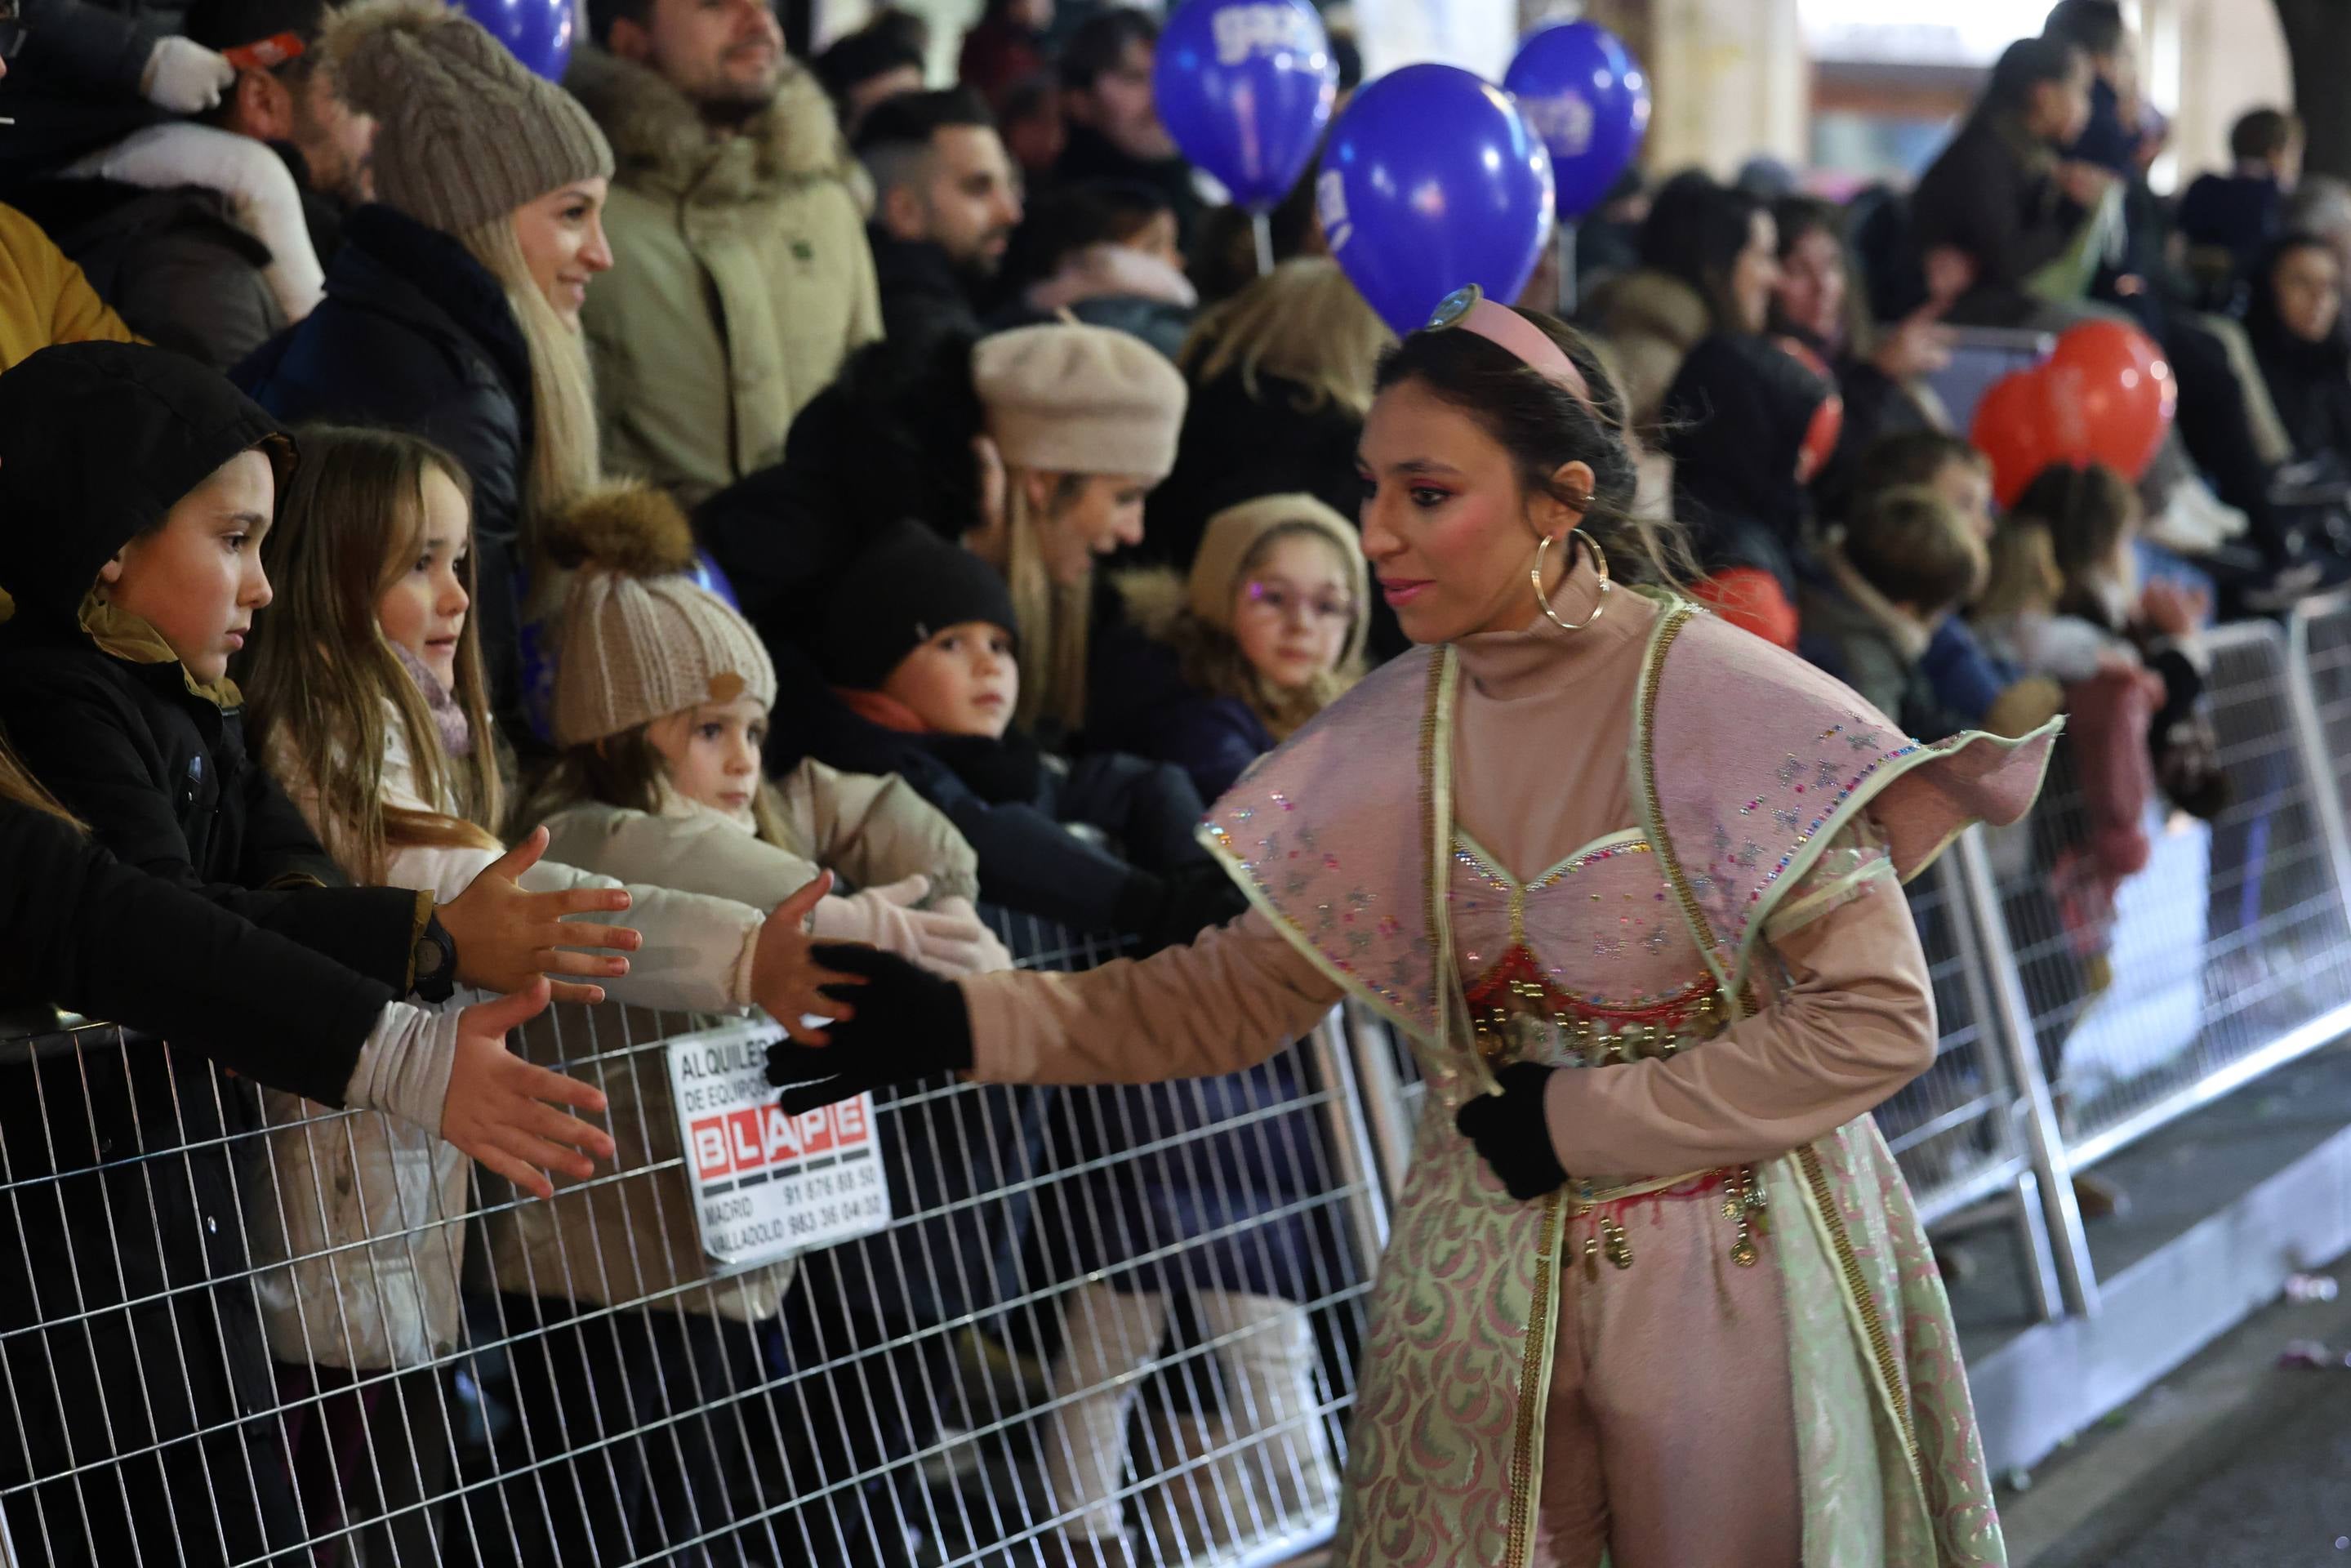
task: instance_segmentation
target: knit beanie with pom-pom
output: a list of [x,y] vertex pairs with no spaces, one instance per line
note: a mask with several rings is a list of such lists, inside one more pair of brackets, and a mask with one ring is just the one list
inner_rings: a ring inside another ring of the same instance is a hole
[[378,121],[371,161],[377,199],[444,233],[461,234],[577,181],[612,174],[615,161],[606,137],[583,108],[564,89],[532,73],[483,27],[453,7],[428,0],[364,0],[329,15],[322,48],[346,100]]
[[576,503],[551,525],[550,553],[559,565],[576,569],[566,595],[559,637],[553,706],[554,741],[563,747],[590,744],[679,711],[749,695],[771,708],[778,687],[773,663],[759,638],[739,613],[687,575],[696,563],[691,529],[674,502],[656,491],[631,486],[604,491]]

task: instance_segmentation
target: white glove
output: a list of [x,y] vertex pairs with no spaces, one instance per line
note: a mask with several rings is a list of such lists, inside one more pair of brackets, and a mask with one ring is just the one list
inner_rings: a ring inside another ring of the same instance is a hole
[[145,63],[140,83],[141,94],[160,108],[178,114],[194,114],[218,107],[224,92],[235,81],[235,69],[224,56],[180,36],[167,36],[158,40]]
[[929,878],[919,874],[846,897],[826,897],[810,920],[812,934],[828,940],[862,942],[906,958],[946,977],[1008,967],[1008,956],[963,901],[948,901],[950,907],[930,912],[914,907],[929,894]]
[[964,972],[977,974],[1008,970],[1014,967],[1013,957],[991,927],[979,919],[972,902],[964,898],[940,898],[928,913],[935,917],[951,917],[961,923],[961,940],[971,949],[971,959],[966,965]]

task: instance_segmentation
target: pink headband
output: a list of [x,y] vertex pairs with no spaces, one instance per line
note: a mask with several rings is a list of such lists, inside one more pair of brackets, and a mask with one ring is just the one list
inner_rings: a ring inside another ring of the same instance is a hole
[[1455,291],[1440,303],[1427,323],[1428,331],[1459,328],[1491,341],[1573,395],[1590,411],[1593,406],[1586,380],[1569,356],[1549,336],[1514,310],[1486,298],[1479,286],[1471,284]]

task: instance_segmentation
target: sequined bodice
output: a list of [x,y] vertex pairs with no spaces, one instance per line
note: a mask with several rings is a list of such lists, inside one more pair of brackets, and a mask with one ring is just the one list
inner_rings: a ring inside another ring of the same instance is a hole
[[1458,833],[1450,878],[1451,922],[1458,963],[1482,1051],[1490,1056],[1598,1063],[1671,1052],[1713,1030],[1715,986],[1652,847],[1636,829],[1595,841],[1528,883],[1520,883],[1465,833]]

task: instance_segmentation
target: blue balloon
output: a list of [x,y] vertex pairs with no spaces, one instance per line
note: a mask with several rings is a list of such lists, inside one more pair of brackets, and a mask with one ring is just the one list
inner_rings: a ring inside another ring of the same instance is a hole
[[1468,70],[1426,62],[1399,68],[1363,89],[1338,120],[1317,183],[1317,208],[1332,253],[1368,303],[1399,335],[1419,329],[1447,295],[1472,282],[1499,302],[1516,300],[1531,275],[1551,231],[1554,199],[1548,153],[1508,97]]
[[574,42],[574,0],[459,0],[461,9],[498,40],[528,69],[548,80],[561,82]]
[[1159,117],[1186,158],[1225,184],[1236,204],[1253,211],[1268,211],[1286,196],[1307,168],[1331,115],[1338,78],[1323,25],[1308,0],[1190,0],[1172,16],[1157,43],[1153,89]]
[[1559,216],[1573,222],[1595,209],[1640,149],[1650,119],[1651,100],[1646,78],[1622,41],[1605,28],[1579,20],[1544,28],[1528,36],[1505,76],[1503,88],[1517,98],[1521,112],[1545,143],[1552,158]]
[[739,612],[739,602],[728,579],[707,550],[697,548],[694,564],[685,573],[695,583]]

